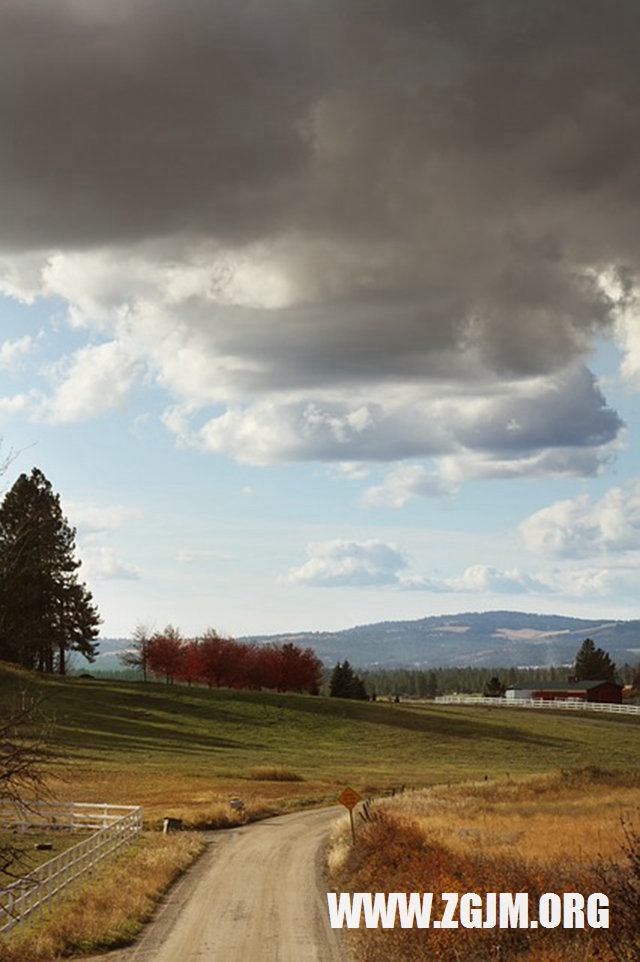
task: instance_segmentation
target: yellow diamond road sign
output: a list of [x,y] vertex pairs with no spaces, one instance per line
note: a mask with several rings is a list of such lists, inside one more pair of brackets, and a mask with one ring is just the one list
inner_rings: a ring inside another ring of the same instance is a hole
[[338,800],[341,804],[349,809],[353,809],[361,799],[361,796],[353,789],[347,786],[341,793],[338,798]]

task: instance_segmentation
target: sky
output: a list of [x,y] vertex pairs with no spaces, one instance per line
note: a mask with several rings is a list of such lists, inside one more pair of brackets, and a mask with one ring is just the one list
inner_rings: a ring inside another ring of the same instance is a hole
[[0,10],[0,423],[3,490],[35,465],[46,473],[76,531],[80,571],[100,609],[104,637],[127,637],[141,622],[157,630],[172,622],[188,635],[211,627],[231,635],[318,630],[461,611],[508,609],[608,618],[640,618],[640,467],[639,458],[640,318],[637,295],[640,256],[639,7],[635,0],[539,0],[109,0],[4,0]]

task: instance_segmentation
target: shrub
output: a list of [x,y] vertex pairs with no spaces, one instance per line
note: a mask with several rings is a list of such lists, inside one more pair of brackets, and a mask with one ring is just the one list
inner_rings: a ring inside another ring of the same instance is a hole
[[608,865],[601,870],[602,888],[611,897],[611,913],[614,924],[609,932],[609,944],[616,960],[623,962],[640,962],[640,829],[627,819],[622,819],[624,841],[623,845],[626,857],[624,865]]
[[259,767],[253,769],[248,772],[248,778],[258,781],[293,782],[300,782],[305,781],[303,777],[292,771],[282,768]]
[[[351,848],[346,858],[334,860],[333,886],[340,891],[385,892],[434,892],[433,918],[440,916],[439,892],[477,892],[482,898],[486,892],[528,892],[532,915],[537,900],[543,892],[579,891],[586,893],[599,890],[598,881],[590,870],[530,865],[516,858],[507,860],[474,854],[455,853],[444,845],[429,840],[417,826],[380,810],[377,818],[361,826],[356,845]],[[398,924],[392,929],[365,929],[362,922],[360,929],[348,930],[355,957],[361,962],[422,962],[425,958],[444,962],[485,962],[489,959],[547,962],[595,959],[611,962],[615,957],[607,951],[605,930],[585,930],[473,929],[401,929]]]

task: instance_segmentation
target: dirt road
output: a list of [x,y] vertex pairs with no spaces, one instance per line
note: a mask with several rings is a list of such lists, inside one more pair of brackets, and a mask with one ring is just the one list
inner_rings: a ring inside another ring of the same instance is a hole
[[326,886],[321,876],[328,827],[345,810],[332,808],[278,817],[231,831],[216,833],[208,850],[174,888],[138,943],[128,949],[101,958],[110,962],[346,962],[347,956],[338,932],[329,927],[326,904]]

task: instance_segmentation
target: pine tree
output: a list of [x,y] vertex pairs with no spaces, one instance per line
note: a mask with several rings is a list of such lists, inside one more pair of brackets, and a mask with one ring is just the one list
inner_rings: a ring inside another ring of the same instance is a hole
[[342,663],[338,662],[333,670],[330,681],[330,697],[338,697],[364,700],[368,700],[368,696],[363,681],[358,675],[354,673],[353,669],[347,659]]
[[607,652],[595,646],[593,640],[587,638],[577,653],[573,673],[576,681],[591,680],[598,680],[615,681],[616,667]]
[[59,496],[54,493],[51,484],[39,469],[34,468],[29,476],[22,474],[4,498],[0,507],[0,658],[40,671],[66,673],[67,652],[76,650],[92,661],[97,649],[96,641],[100,619],[87,585],[78,581],[77,572],[80,563],[75,557],[75,532],[62,513]]
[[[329,687],[329,693],[330,697],[345,697],[345,672],[342,663],[338,662],[335,666],[331,675]],[[348,666],[348,661],[344,664]]]
[[485,684],[483,693],[485,697],[492,697],[501,698],[504,696],[506,688],[497,676],[492,676]]

